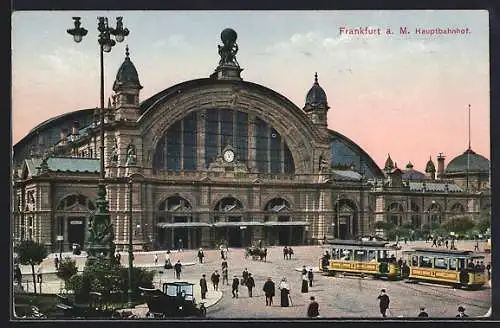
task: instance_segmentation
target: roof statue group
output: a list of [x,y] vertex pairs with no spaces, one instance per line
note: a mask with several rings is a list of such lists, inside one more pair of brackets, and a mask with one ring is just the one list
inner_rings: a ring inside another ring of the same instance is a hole
[[238,45],[236,44],[237,34],[234,30],[230,28],[225,28],[221,33],[221,39],[224,45],[218,45],[218,52],[221,58],[219,62],[219,66],[227,65],[240,67],[235,57],[238,51]]

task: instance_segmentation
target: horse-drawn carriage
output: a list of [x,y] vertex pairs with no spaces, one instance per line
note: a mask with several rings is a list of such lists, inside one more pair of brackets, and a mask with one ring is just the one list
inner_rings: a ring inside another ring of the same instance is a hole
[[188,317],[192,316],[199,317],[206,317],[206,309],[203,302],[200,302],[200,306],[198,308],[194,295],[194,286],[192,283],[184,282],[168,282],[170,283],[163,283],[162,290],[145,288],[139,287],[141,294],[146,300],[149,311],[147,316],[154,318],[177,317]]
[[266,261],[267,257],[267,248],[260,248],[256,246],[250,246],[252,247],[247,247],[245,250],[245,258],[251,257],[254,260],[260,259],[262,261]]

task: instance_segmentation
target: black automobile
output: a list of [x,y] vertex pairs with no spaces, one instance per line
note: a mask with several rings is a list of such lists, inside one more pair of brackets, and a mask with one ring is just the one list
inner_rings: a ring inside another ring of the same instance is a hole
[[149,311],[147,316],[151,318],[180,317],[206,317],[206,308],[202,302],[198,308],[194,295],[194,284],[187,282],[169,282],[162,285],[162,290],[139,287],[141,294],[145,299],[147,303]]

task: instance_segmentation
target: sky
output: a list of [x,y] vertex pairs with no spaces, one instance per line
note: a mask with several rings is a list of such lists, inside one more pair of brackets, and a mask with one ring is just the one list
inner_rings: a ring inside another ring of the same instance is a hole
[[[80,109],[99,107],[99,57],[97,16],[107,16],[111,26],[115,27],[115,17],[123,16],[123,25],[131,31],[123,43],[119,43],[104,57],[106,98],[112,95],[112,85],[118,69],[125,57],[125,44],[129,46],[131,59],[137,69],[143,87],[140,97],[142,101],[175,84],[192,79],[208,77],[220,61],[216,45],[221,44],[220,31],[231,26],[238,34],[239,51],[236,57],[243,70],[241,74],[243,80],[260,84],[279,92],[301,108],[318,72],[319,85],[325,90],[330,108],[328,114],[328,128],[340,132],[363,148],[381,168],[389,154],[401,169],[410,161],[417,170],[423,171],[430,156],[436,162],[437,153],[444,153],[447,162],[468,148],[468,104],[471,106],[471,145],[473,150],[490,159],[489,48],[488,11],[364,11],[79,11],[35,11],[13,12],[12,20],[12,143],[18,142],[36,125],[54,116]],[[83,25],[89,32],[82,42],[76,44],[66,30],[73,27],[72,16],[80,16]],[[416,34],[416,29],[436,29],[446,30],[450,28],[469,29],[466,34]],[[342,26],[346,32],[356,28],[381,29],[381,35],[366,35],[339,33]],[[400,27],[407,27],[408,34],[400,34]],[[386,34],[388,28],[394,33]]]

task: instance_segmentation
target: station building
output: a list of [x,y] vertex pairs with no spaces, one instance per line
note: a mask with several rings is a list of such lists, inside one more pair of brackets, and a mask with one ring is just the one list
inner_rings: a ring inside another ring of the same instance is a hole
[[[104,138],[104,161],[107,191],[117,250],[126,249],[130,232],[135,249],[155,249],[176,248],[180,239],[184,248],[212,247],[224,240],[232,247],[245,247],[261,240],[268,245],[294,245],[315,243],[327,238],[351,238],[376,233],[375,221],[389,221],[398,226],[409,224],[420,230],[424,225],[439,224],[456,215],[468,214],[475,220],[491,212],[489,161],[469,148],[445,165],[445,156],[438,154],[436,167],[431,157],[422,173],[410,163],[401,169],[388,155],[384,168],[379,168],[369,155],[351,139],[327,127],[328,100],[316,73],[310,90],[305,90],[305,102],[299,107],[284,96],[262,85],[243,80],[238,62],[220,63],[210,76],[173,85],[147,99],[141,99],[142,85],[127,48],[126,56],[116,75],[112,96],[105,111]],[[13,202],[12,225],[14,242],[31,239],[44,243],[53,251],[59,250],[62,235],[62,250],[68,250],[74,242],[85,247],[89,216],[95,210],[100,164],[100,122],[97,108],[70,111],[39,124],[14,146],[13,163]],[[133,221],[133,231],[127,230],[130,215]]]

